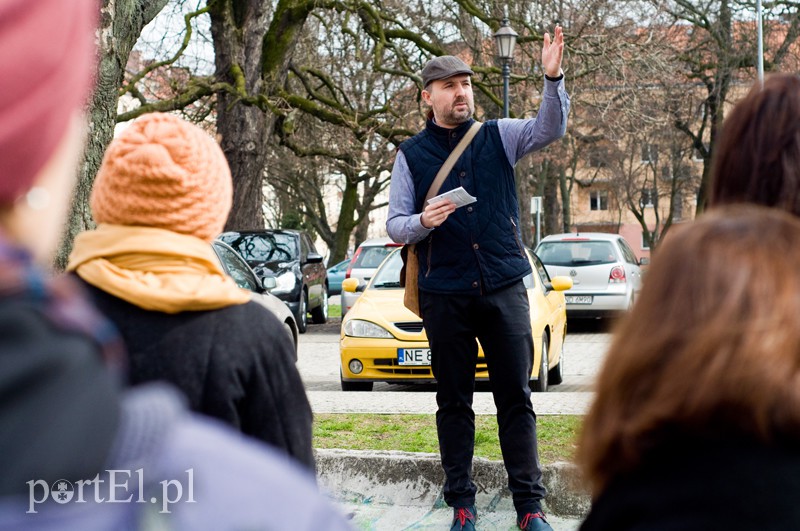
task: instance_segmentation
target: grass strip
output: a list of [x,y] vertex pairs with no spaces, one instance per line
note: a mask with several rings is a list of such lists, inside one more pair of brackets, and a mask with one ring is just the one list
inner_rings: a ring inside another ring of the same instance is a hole
[[[333,448],[359,450],[397,450],[411,452],[439,453],[434,415],[388,414],[359,414],[315,414],[313,433],[315,447],[329,449]],[[571,461],[574,455],[576,438],[583,417],[572,415],[537,417],[537,436],[541,463],[551,463],[559,461]],[[503,460],[497,436],[498,428],[495,415],[476,415],[475,456],[496,460]]]

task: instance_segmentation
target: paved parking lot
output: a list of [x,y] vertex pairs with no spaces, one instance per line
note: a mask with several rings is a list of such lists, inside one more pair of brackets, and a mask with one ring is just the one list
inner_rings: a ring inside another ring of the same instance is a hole
[[[318,413],[364,412],[382,413],[435,413],[435,385],[392,385],[384,383],[376,383],[372,392],[341,392],[339,381],[339,319],[332,319],[330,323],[323,325],[311,325],[308,332],[300,336],[298,362],[298,367],[306,386],[313,410]],[[565,378],[561,385],[552,387],[548,393],[533,393],[532,398],[535,411],[540,415],[585,413],[592,397],[594,379],[604,359],[610,336],[599,322],[570,323],[565,348]],[[496,412],[488,386],[480,385],[476,393],[474,407],[476,414],[492,414]]]

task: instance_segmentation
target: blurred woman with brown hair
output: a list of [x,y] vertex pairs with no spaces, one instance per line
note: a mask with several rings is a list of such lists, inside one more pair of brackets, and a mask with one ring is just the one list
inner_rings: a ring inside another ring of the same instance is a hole
[[779,208],[800,216],[800,76],[789,74],[774,74],[766,78],[763,86],[755,84],[746,97],[737,104],[726,119],[715,150],[709,206],[746,202]]
[[800,395],[800,256],[800,221],[782,211],[747,205],[719,207],[692,224],[674,228],[665,239],[649,271],[647,281],[634,309],[618,328],[599,379],[596,400],[585,422],[577,455],[595,501],[582,530],[610,529],[616,530],[800,529]]

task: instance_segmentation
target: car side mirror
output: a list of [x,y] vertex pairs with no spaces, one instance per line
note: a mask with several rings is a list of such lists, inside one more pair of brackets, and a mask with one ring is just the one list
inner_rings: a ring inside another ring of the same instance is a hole
[[643,257],[638,260],[639,265],[649,265],[650,261],[649,257]]
[[342,281],[342,291],[353,293],[357,292],[359,287],[359,280],[355,278],[349,278]]
[[307,256],[306,262],[309,263],[322,263],[324,259],[322,255],[317,253],[309,252]]
[[266,276],[259,279],[263,288],[267,291],[270,291],[276,287],[277,283],[276,278],[272,276]]
[[571,289],[573,286],[573,282],[571,278],[566,276],[556,276],[551,279],[551,286],[553,290],[558,291],[565,291]]

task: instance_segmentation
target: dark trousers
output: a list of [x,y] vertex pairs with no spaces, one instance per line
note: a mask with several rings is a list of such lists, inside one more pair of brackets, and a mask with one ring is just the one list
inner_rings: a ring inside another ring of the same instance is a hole
[[476,338],[480,341],[487,362],[499,428],[499,440],[515,507],[520,514],[537,511],[546,492],[542,483],[536,436],[536,417],[531,404],[529,382],[532,367],[534,347],[531,333],[528,298],[523,283],[519,282],[491,294],[478,296],[450,295],[420,292],[420,300],[424,324],[432,352],[432,370],[437,382],[437,429],[442,463],[446,477],[444,497],[447,504],[454,507],[474,505],[476,488],[470,476],[475,436],[474,413],[472,409],[478,348]]

